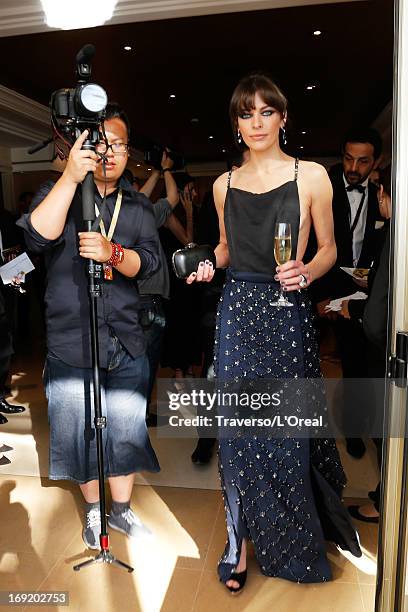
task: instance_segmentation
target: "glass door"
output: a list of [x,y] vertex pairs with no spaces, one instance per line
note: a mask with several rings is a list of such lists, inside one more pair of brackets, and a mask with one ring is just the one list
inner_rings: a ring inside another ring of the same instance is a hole
[[390,374],[386,401],[382,475],[382,502],[380,515],[377,582],[375,608],[376,612],[408,612],[407,596],[408,586],[406,577],[408,564],[407,517],[408,492],[407,485],[408,463],[408,422],[407,383],[408,313],[408,88],[408,0],[395,0],[395,24],[393,150],[392,200],[393,204],[390,267],[389,335]]

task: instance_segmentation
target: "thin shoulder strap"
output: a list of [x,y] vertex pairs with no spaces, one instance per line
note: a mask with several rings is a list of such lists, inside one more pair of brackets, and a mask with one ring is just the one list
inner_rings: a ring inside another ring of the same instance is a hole
[[298,175],[299,159],[300,158],[296,158],[295,161],[295,169],[294,180],[297,181]]
[[227,188],[229,191],[230,186],[231,178],[233,170],[231,169],[228,174]]

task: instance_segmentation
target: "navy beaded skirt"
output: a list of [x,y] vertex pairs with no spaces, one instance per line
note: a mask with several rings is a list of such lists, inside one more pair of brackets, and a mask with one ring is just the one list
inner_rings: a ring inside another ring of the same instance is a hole
[[[263,574],[300,582],[323,582],[331,579],[331,571],[326,555],[325,540],[330,540],[357,556],[361,556],[358,536],[340,497],[346,481],[334,439],[275,438],[237,431],[231,437],[219,438],[219,468],[227,522],[227,545],[218,567],[220,579],[225,583],[238,565],[243,537],[253,542],[257,560]],[[259,274],[229,271],[218,308],[214,363],[217,380],[236,380],[261,378],[296,379],[321,378],[317,340],[313,325],[311,305],[305,292],[291,292],[286,295],[294,305],[290,308],[271,306],[278,296],[280,284]]]

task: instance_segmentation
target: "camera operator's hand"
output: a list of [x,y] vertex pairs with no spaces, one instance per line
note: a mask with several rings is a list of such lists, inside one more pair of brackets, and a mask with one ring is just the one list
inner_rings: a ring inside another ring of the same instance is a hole
[[171,170],[173,168],[174,164],[173,160],[169,157],[167,148],[163,152],[162,156],[161,165],[162,170],[169,169]]
[[211,261],[206,260],[205,262],[200,262],[198,266],[197,271],[192,273],[186,280],[187,284],[191,284],[194,282],[211,282],[215,273],[214,267]]
[[88,171],[95,172],[97,166],[97,162],[99,158],[94,151],[84,150],[81,148],[88,135],[88,130],[85,130],[76,141],[71,149],[67,164],[63,174],[68,179],[73,183],[78,184],[82,182]]
[[192,218],[193,210],[193,203],[192,199],[191,194],[190,192],[182,192],[184,193],[180,193],[180,200],[185,210],[187,217],[191,216]]
[[79,250],[81,257],[93,260],[100,263],[104,263],[108,261],[112,254],[112,250],[111,243],[98,232],[79,232],[79,243],[80,247]]

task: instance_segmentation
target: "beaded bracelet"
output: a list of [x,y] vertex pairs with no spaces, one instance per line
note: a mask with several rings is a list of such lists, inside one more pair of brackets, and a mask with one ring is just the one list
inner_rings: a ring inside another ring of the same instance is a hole
[[124,250],[123,248],[120,244],[112,243],[111,242],[112,252],[111,256],[107,263],[109,265],[113,267],[115,267],[124,261]]

